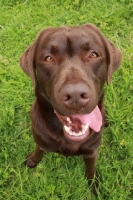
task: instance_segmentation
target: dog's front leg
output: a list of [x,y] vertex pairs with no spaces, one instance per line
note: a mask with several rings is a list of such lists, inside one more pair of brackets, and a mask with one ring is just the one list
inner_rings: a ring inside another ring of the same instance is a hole
[[40,148],[37,144],[35,150],[33,153],[27,155],[26,159],[25,164],[26,165],[31,168],[38,166],[37,165],[41,160],[43,156],[44,151],[40,149]]
[[98,184],[96,181],[97,181],[96,178],[96,166],[95,168],[97,156],[98,152],[98,150],[96,150],[90,155],[83,156],[84,162],[85,162],[86,170],[86,174],[88,181],[88,182],[91,187],[92,191],[95,195],[97,194],[97,190]]

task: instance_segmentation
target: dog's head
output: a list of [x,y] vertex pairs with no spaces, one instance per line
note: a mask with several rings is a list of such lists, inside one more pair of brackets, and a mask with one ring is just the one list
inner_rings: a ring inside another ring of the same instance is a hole
[[91,24],[87,24],[79,27],[71,27],[49,28],[42,31],[33,43],[25,50],[20,59],[20,65],[26,74],[31,77],[35,89],[40,91],[43,99],[44,96],[52,105],[58,118],[63,124],[65,133],[70,139],[74,138],[84,138],[89,132],[89,127],[97,132],[100,130],[102,123],[102,117],[98,106],[99,97],[102,91],[105,81],[110,85],[112,74],[119,68],[121,61],[121,52],[107,39],[102,35],[98,28]]

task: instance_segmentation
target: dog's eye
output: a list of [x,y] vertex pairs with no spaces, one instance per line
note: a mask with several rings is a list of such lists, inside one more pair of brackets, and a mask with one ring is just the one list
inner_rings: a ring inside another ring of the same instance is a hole
[[97,52],[94,51],[90,53],[92,54],[89,55],[89,58],[97,58],[99,56]]
[[44,59],[45,62],[53,62],[54,61],[52,57],[50,56],[46,56]]

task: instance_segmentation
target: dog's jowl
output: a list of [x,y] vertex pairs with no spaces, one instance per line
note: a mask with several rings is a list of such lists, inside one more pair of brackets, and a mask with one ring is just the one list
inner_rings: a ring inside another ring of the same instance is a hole
[[[35,151],[27,157],[26,164],[29,167],[35,167],[42,158],[44,152],[57,152],[66,156],[75,155],[82,155],[86,166],[86,174],[90,184],[95,174],[95,164],[98,152],[98,146],[100,145],[102,133],[102,129],[104,125],[105,115],[103,100],[104,96],[103,88],[105,83],[110,84],[113,73],[119,68],[121,61],[121,53],[109,40],[104,37],[97,27],[91,24],[87,24],[79,27],[71,27],[49,28],[41,31],[33,43],[25,50],[20,59],[20,65],[23,70],[32,80],[36,96],[36,99],[31,109],[32,129],[34,139],[36,143]],[[93,185],[94,190],[95,185]]]

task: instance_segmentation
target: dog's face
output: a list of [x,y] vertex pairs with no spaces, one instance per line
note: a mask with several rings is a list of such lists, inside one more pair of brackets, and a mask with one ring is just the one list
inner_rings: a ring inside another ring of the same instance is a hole
[[121,62],[121,54],[100,32],[95,26],[89,24],[79,27],[69,27],[51,28],[43,30],[32,45],[25,51],[20,60],[20,64],[24,71],[31,77],[36,90],[40,90],[40,91],[52,105],[57,116],[64,126],[64,132],[66,136],[71,139],[75,138],[82,139],[88,135],[90,128],[97,132],[100,130],[102,123],[102,117],[98,106],[99,98],[106,80],[109,85],[113,73],[119,66]]
[[107,61],[104,44],[102,42],[99,36],[95,34],[91,29],[91,31],[87,28],[65,28],[61,28],[52,30],[46,37],[44,33],[39,43],[35,57],[36,74],[39,86],[41,84],[42,91],[52,104],[55,110],[62,115],[71,115],[76,113],[80,113],[88,114],[94,109],[98,102],[98,97],[104,84],[106,78],[107,70]]

